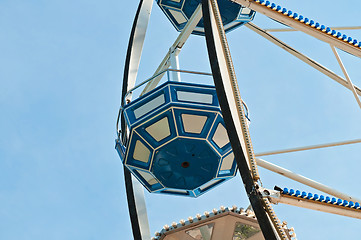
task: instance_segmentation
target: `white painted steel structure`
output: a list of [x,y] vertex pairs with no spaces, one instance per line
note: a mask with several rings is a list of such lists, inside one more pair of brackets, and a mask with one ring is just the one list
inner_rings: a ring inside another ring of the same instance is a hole
[[[335,47],[355,56],[361,57],[361,49],[312,27],[278,12],[268,7],[251,0],[230,0],[234,2],[242,5],[282,23],[292,28],[289,29],[262,29],[252,23],[245,24],[248,28],[290,53],[299,59],[347,88],[351,90],[361,109],[361,102],[359,98],[361,95],[361,89],[353,84],[335,48]],[[212,14],[211,19],[212,27],[215,32],[215,43],[217,50],[217,56],[220,60],[220,74],[224,80],[227,100],[231,107],[232,117],[236,126],[238,138],[241,142],[243,152],[247,159],[248,165],[256,182],[259,178],[257,170],[257,165],[314,188],[337,197],[350,201],[361,201],[357,198],[341,192],[320,183],[263,160],[255,157],[308,150],[357,143],[361,142],[361,140],[356,140],[289,149],[256,154],[254,154],[247,123],[242,105],[242,101],[239,94],[238,86],[225,34],[217,17],[217,13],[211,9]],[[270,34],[269,32],[275,32],[278,31],[301,31],[331,45],[330,46],[346,78],[341,77],[312,59],[301,53]],[[145,94],[156,87],[163,75],[165,70],[172,66],[172,68],[179,69],[179,63],[178,56],[183,46],[194,29],[202,17],[201,3],[173,44],[155,72],[153,76],[154,78],[149,81],[143,90],[141,95]],[[152,0],[145,0],[144,3],[148,6],[140,10],[140,20],[136,29],[133,48],[131,50],[132,58],[129,64],[128,86],[127,90],[132,89],[135,85],[142,50],[152,4]],[[279,197],[271,197],[271,203],[283,203],[331,213],[352,217],[361,218],[360,213],[330,206],[325,206],[311,202],[306,200],[300,201],[291,197],[277,196]],[[149,236],[149,226],[146,211],[143,191],[140,184],[133,181],[133,187],[136,193],[137,210],[141,220],[142,238],[147,240]],[[180,73],[175,71],[172,74],[174,80],[180,80]],[[358,29],[361,27],[355,27],[350,29]],[[209,3],[215,4],[213,0]]]
[[348,84],[349,85],[352,92],[360,108],[361,108],[361,102],[357,94],[355,87],[352,82],[347,72],[337,51],[333,45],[331,45],[331,48],[342,70],[344,75],[347,80]]
[[[308,57],[290,46],[269,33],[267,31],[260,28],[254,24],[252,23],[247,23],[245,26],[276,45],[299,59],[310,66],[314,68],[345,87],[351,90],[353,92],[352,87],[348,82],[348,81],[322,65],[316,61]],[[359,96],[361,96],[361,89],[358,87],[353,85],[353,87]]]
[[[170,61],[170,57],[174,51],[176,56],[180,55],[179,54],[181,49],[191,34],[202,17],[201,5],[199,5],[189,20],[186,25],[173,44],[170,48],[169,51],[162,61],[153,75],[154,76],[158,75],[160,73],[170,67],[171,62]],[[148,92],[155,88],[161,79],[163,75],[160,75],[160,76],[156,78],[147,84],[143,90],[141,95],[143,95]]]
[[247,7],[255,11],[271,18],[275,20],[299,31],[303,32],[316,38],[322,41],[330,44],[342,50],[358,57],[361,57],[361,49],[350,44],[349,43],[339,39],[319,30],[308,25],[283,14],[272,9],[253,0],[230,0]]
[[361,143],[361,139],[356,139],[354,140],[353,140],[338,142],[323,144],[314,145],[301,147],[287,149],[271,151],[266,152],[256,153],[256,157],[266,156],[287,153],[297,152],[309,150],[318,149],[331,147],[340,146],[352,144]]
[[345,200],[357,202],[361,202],[361,200],[355,197],[353,197],[349,195],[336,190],[323,184],[317,182],[313,180],[298,174],[291,171],[259,158],[256,158],[258,166],[262,167],[276,173],[306,185],[321,191]]
[[283,194],[281,192],[273,190],[261,188],[261,192],[263,197],[267,198],[274,204],[278,204],[280,203],[310,209],[325,212],[353,218],[361,219],[361,211],[358,209],[349,208],[337,205],[326,203],[322,201],[312,200],[305,198],[296,197]]

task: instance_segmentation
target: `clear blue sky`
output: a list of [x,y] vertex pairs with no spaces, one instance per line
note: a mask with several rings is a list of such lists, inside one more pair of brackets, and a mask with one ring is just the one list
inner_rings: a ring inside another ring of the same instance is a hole
[[[121,163],[114,148],[115,126],[128,39],[138,1],[108,0],[45,1],[3,0],[0,4],[0,163],[0,240],[97,240],[132,239]],[[240,90],[250,109],[252,122],[250,129],[255,153],[271,150],[361,138],[361,113],[351,92],[246,28],[240,28],[228,34],[231,51],[239,81]],[[360,144],[344,147],[275,156],[265,159],[350,194],[361,197],[360,182]],[[163,225],[220,207],[235,205],[246,208],[249,204],[238,176],[197,199],[146,194],[151,232],[160,231]],[[275,207],[278,216],[294,227],[299,239],[356,239],[361,221],[289,206],[281,205]],[[359,10],[352,1],[302,1],[279,1],[275,3],[330,26],[360,26]],[[178,35],[158,7],[154,5],[138,80],[143,80],[152,74]],[[340,74],[340,70],[329,46],[301,33],[278,33],[278,37]],[[180,54],[181,69],[210,71],[204,38],[193,35]],[[259,169],[265,187],[271,188],[275,185],[317,192],[266,170]],[[355,85],[361,86],[360,59],[339,52]],[[263,27],[280,27],[269,19],[258,14],[253,22]],[[361,31],[347,31],[349,35],[361,40]]]

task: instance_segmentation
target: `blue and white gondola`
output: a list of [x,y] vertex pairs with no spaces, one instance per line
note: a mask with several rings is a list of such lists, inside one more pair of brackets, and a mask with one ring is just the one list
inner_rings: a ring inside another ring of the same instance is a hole
[[[201,1],[197,0],[157,0],[157,2],[160,7],[177,31],[181,31],[185,26],[197,7]],[[222,21],[226,32],[232,31],[234,29],[243,25],[248,22],[252,21],[255,15],[255,11],[232,2],[227,0],[219,0],[217,1],[222,17]],[[202,18],[192,33],[198,35],[204,35],[204,24]]]
[[219,106],[215,88],[211,86],[179,82],[166,82],[152,91],[124,107],[123,113],[130,132],[129,141],[125,147],[120,141],[116,141],[116,148],[124,164],[143,185],[150,192],[197,197],[223,182],[233,177],[236,173],[236,165]]

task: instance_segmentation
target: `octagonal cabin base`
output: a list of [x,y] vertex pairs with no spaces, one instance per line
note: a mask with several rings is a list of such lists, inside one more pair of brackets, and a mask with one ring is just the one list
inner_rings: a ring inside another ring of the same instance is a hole
[[211,86],[177,82],[167,82],[157,88],[124,107],[123,113],[130,131],[129,141],[125,147],[117,140],[116,148],[124,164],[143,185],[150,192],[197,197],[210,189],[231,178],[236,174],[236,164],[217,99],[215,88]]

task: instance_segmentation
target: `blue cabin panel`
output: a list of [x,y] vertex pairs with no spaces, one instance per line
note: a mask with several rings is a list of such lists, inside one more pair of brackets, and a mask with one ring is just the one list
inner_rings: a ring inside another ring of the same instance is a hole
[[231,145],[229,141],[227,132],[222,116],[218,114],[212,128],[209,133],[208,138],[208,140],[215,149],[223,155],[231,150]]
[[154,150],[150,145],[150,144],[143,139],[138,133],[134,132],[132,132],[130,139],[130,143],[127,148],[127,152],[126,156],[124,160],[124,165],[129,166],[141,168],[147,170],[150,168],[152,157]]
[[143,185],[147,190],[151,192],[158,191],[164,189],[164,186],[155,178],[153,174],[148,171],[145,171],[140,169],[134,168],[130,168],[130,170],[133,174]]
[[202,111],[199,109],[195,109],[187,108],[189,109],[179,108],[174,108],[174,112],[175,118],[178,128],[178,132],[179,136],[191,137],[196,138],[201,138],[206,139],[211,129],[217,115],[217,112],[207,111]]
[[120,156],[122,163],[124,163],[125,155],[126,151],[126,147],[121,143],[119,139],[117,139],[116,142],[115,148],[117,151],[119,156]]
[[217,96],[214,87],[198,85],[193,84],[191,85],[186,84],[182,85],[176,84],[171,84],[170,87],[172,101],[180,103],[193,104],[198,105],[202,105],[215,108],[215,110],[219,111],[219,105]]
[[170,98],[169,87],[170,86],[162,85],[154,91],[145,95],[141,98],[138,99],[124,109],[124,115],[126,119],[129,129],[135,124],[143,121],[151,115],[154,115],[165,109],[167,104],[171,102]]
[[248,22],[249,22],[251,18],[252,19],[253,19],[254,13],[254,11],[248,8],[242,7],[240,10],[239,14],[237,18],[237,21],[243,22],[241,21]]
[[217,177],[226,177],[235,176],[237,172],[237,165],[235,160],[234,162],[234,158],[233,151],[230,151],[230,152],[223,156],[221,162]]
[[159,179],[160,179],[164,186],[170,188],[186,190],[193,190],[213,179],[216,175],[219,163],[219,155],[211,148],[207,142],[203,140],[183,138],[178,138],[157,150],[157,154],[154,158],[151,171]]
[[168,188],[160,191],[157,191],[157,193],[165,194],[170,195],[186,196],[191,197],[198,197],[192,192],[194,191],[184,190],[175,189]]
[[155,149],[167,142],[177,137],[177,131],[174,117],[173,112],[171,108],[170,108],[162,112],[161,113],[142,124],[133,129],[140,135]]
[[203,185],[195,191],[194,190],[195,194],[200,195],[215,187],[220,184],[229,179],[226,178],[215,178],[213,179],[207,183]]

